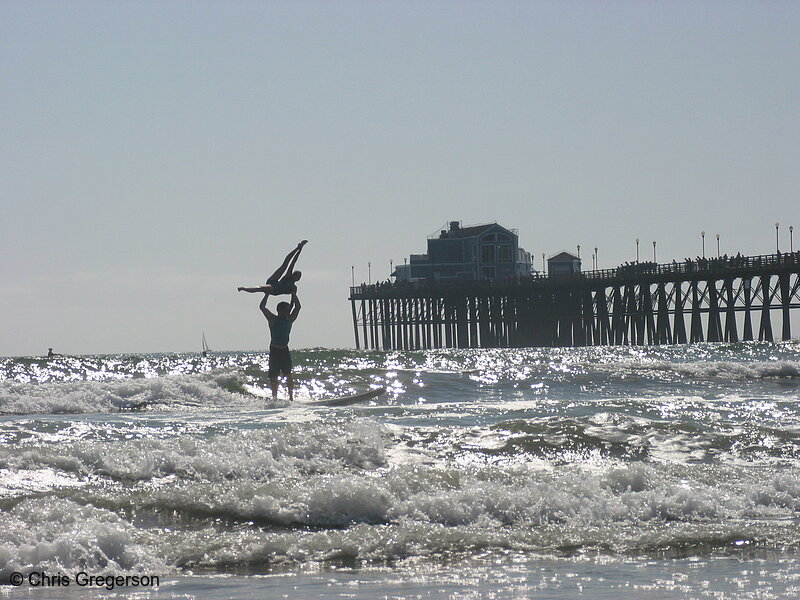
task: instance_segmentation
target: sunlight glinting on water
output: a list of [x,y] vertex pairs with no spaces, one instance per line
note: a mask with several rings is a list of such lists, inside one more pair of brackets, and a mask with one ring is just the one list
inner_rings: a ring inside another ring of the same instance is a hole
[[[285,387],[273,402],[265,353],[0,359],[0,498],[10,503],[0,517],[0,531],[25,531],[23,537],[0,537],[0,546],[9,549],[0,572],[36,565],[68,571],[87,566],[104,573],[156,569],[164,573],[226,573],[246,566],[256,572],[355,565],[363,569],[401,567],[400,573],[428,572],[428,582],[444,575],[451,561],[499,562],[508,577],[510,561],[593,559],[625,571],[625,564],[646,565],[654,558],[696,557],[700,563],[759,552],[773,560],[792,560],[800,546],[795,530],[800,503],[800,352],[793,345],[709,344],[679,347],[362,352],[320,349],[295,352],[295,402],[288,403]],[[342,408],[311,403],[380,386],[387,390],[382,396]],[[670,584],[668,578],[640,592],[701,587],[687,570]],[[571,580],[564,571],[546,586],[561,589]],[[773,580],[792,584],[776,570]]]

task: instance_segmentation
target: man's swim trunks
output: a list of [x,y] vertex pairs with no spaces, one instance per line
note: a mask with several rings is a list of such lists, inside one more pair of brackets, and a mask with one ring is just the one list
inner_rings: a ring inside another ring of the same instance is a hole
[[269,353],[269,363],[268,376],[271,380],[281,375],[290,375],[292,367],[291,355],[288,348],[275,347],[271,346]]

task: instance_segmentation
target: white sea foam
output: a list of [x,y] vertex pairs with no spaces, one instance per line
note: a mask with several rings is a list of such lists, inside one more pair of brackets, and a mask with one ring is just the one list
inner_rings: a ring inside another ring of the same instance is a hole
[[372,421],[354,421],[336,425],[317,427],[291,425],[279,430],[244,431],[215,436],[210,439],[191,437],[163,439],[148,438],[114,442],[78,442],[7,448],[0,448],[0,465],[16,469],[39,468],[53,468],[78,476],[104,476],[119,480],[144,480],[174,475],[193,481],[210,481],[240,479],[250,481],[269,480],[279,470],[288,475],[324,472],[346,467],[375,467],[385,463],[381,427]]
[[[152,550],[157,559],[173,566],[223,563],[227,561],[386,560],[487,548],[557,553],[564,546],[609,548],[620,552],[688,543],[726,545],[726,536],[745,535],[774,546],[797,543],[792,531],[774,519],[791,519],[800,507],[800,472],[794,469],[750,471],[732,467],[609,461],[587,464],[575,462],[544,470],[530,464],[433,459],[433,464],[390,462],[387,447],[402,443],[393,432],[366,418],[333,423],[290,425],[282,429],[236,432],[205,438],[86,443],[1,451],[2,463],[11,469],[48,469],[90,482],[77,489],[54,483],[49,499],[23,501],[5,514],[0,543],[7,568],[42,561],[70,568],[93,548],[99,548],[97,568],[130,568],[147,563],[142,556]],[[147,536],[113,511],[165,512],[174,516],[168,548],[157,536]],[[258,524],[263,528],[244,526],[211,536],[216,518]],[[86,525],[79,535],[67,543],[66,525],[79,517]],[[209,522],[199,533],[194,522]],[[299,526],[305,528],[288,532],[281,528]]]
[[146,541],[147,535],[111,511],[91,506],[83,506],[69,500],[50,498],[24,500],[11,509],[0,512],[0,580],[6,580],[12,572],[38,570],[55,574],[59,569],[67,572],[90,571],[94,574],[169,572],[169,566],[153,555]]
[[138,409],[156,405],[167,406],[172,408],[227,405],[241,403],[244,397],[237,391],[241,385],[239,375],[225,370],[191,375],[175,375],[147,378],[116,379],[109,381],[75,381],[37,384],[0,381],[0,414],[74,414],[100,412],[114,412],[127,409]]

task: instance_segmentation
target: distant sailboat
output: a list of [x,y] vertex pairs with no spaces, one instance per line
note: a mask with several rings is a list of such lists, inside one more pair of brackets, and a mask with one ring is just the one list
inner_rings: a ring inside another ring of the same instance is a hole
[[207,343],[205,334],[203,331],[202,338],[202,356],[207,356],[207,355],[210,350],[210,349]]

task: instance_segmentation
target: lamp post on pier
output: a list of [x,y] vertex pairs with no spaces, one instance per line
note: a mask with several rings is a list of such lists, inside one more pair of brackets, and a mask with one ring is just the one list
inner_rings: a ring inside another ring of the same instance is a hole
[[656,241],[653,241],[653,262],[656,263],[657,263],[656,254]]
[[776,254],[780,252],[779,249],[779,223],[777,222],[775,223],[776,233]]
[[790,239],[790,252],[794,253],[793,252],[793,226],[790,225],[789,227]]
[[635,243],[636,241],[636,261],[638,264],[639,260],[639,238],[636,238]]
[[595,267],[596,269],[599,268],[598,249],[597,247],[594,248],[595,260]]
[[542,253],[542,265],[543,265],[542,269],[542,273],[545,274],[546,274],[546,270],[545,253]]
[[704,242],[705,236],[705,231],[701,231],[702,245],[702,258],[705,258],[705,246]]
[[717,253],[719,259],[720,257],[720,234],[716,234],[717,249]]

